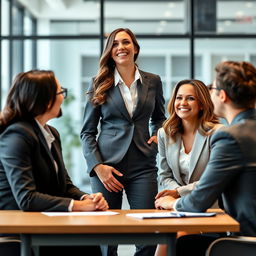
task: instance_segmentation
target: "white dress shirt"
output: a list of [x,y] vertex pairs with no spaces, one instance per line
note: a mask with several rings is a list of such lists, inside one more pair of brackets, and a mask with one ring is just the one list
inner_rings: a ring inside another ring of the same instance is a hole
[[114,76],[114,82],[115,86],[119,86],[121,94],[125,104],[127,110],[130,116],[131,117],[132,117],[135,109],[136,109],[138,98],[137,82],[140,78],[141,83],[142,81],[138,68],[136,68],[134,81],[133,82],[130,87],[130,88],[125,84],[117,69],[115,69]]

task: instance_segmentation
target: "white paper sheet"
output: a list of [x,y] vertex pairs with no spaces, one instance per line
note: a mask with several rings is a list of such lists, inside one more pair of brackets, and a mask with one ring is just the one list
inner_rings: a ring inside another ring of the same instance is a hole
[[191,217],[209,217],[214,216],[217,214],[215,213],[203,213],[185,212],[154,212],[148,213],[148,212],[146,213],[134,213],[126,214],[126,216],[142,219],[146,219],[161,218],[174,218]]
[[118,212],[108,211],[94,211],[92,212],[40,212],[43,214],[51,217],[56,216],[94,216],[111,215],[115,215],[119,214]]

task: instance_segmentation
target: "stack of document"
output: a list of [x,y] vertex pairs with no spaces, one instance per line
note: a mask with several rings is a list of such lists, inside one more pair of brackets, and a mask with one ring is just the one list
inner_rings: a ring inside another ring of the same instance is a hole
[[138,213],[130,213],[125,215],[127,216],[141,219],[145,219],[162,218],[173,218],[190,217],[209,217],[214,216],[217,214],[213,212],[194,213],[196,212],[176,212],[172,211],[170,212],[156,212]]

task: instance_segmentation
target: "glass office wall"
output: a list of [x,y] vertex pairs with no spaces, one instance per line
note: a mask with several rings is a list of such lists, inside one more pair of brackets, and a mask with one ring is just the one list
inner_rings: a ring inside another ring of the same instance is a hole
[[9,69],[9,41],[3,40],[2,39],[2,35],[7,35],[9,32],[9,2],[8,0],[4,0],[0,2],[1,6],[0,11],[1,9],[0,18],[1,25],[0,28],[1,33],[0,48],[0,68],[1,66],[0,75],[0,108],[2,107],[2,103],[6,98],[7,91],[9,87],[9,83],[8,79]]
[[256,30],[256,22],[255,18],[256,12],[256,1],[228,1],[218,0],[217,3],[217,32],[221,34],[230,34],[234,33],[247,34],[255,34]]
[[68,98],[64,101],[63,110],[63,116],[59,119],[53,120],[53,123],[58,129],[62,138],[64,158],[68,170],[72,171],[73,181],[80,186],[84,184],[88,183],[88,177],[85,160],[82,155],[79,136],[82,125],[83,108],[89,84],[91,83],[92,77],[96,74],[98,65],[99,47],[100,45],[98,40],[93,39],[82,40],[40,40],[38,43],[38,48],[44,47],[48,49],[48,56],[46,60],[45,53],[38,54],[38,62],[39,68],[51,68],[55,73],[62,86],[69,89]]
[[[245,38],[241,39],[232,39],[232,40],[212,38],[213,39],[195,39],[195,51],[196,55],[200,57],[202,61],[201,69],[200,69],[203,75],[203,81],[207,84],[211,83],[214,77],[214,69],[217,64],[222,61],[230,60],[237,61],[247,61],[251,62],[256,66],[256,58],[255,60],[256,52],[256,39],[249,39]],[[198,68],[200,67],[196,66],[196,71]]]
[[186,32],[186,21],[185,17],[186,9],[185,7],[186,1],[181,0],[177,1],[126,1],[118,0],[120,1],[106,1],[105,6],[105,31],[107,34],[118,27],[127,27],[131,29],[135,34],[152,35],[183,34]]
[[[51,13],[47,14],[50,16],[51,23],[50,28],[51,29],[47,32],[51,35],[94,35],[98,36],[100,32],[99,19],[100,18],[99,11],[99,1],[73,1],[72,5],[61,8],[62,11],[59,18],[57,16],[53,21]],[[46,34],[48,33],[44,30],[40,31],[39,30],[39,34]],[[44,11],[47,13],[49,8],[46,7]],[[56,9],[60,8],[57,5]]]
[[1,20],[1,36],[4,35],[8,35],[9,33],[9,11],[10,5],[9,0],[2,0],[1,3],[1,18],[0,16]]
[[9,54],[9,47],[10,43],[8,40],[4,40],[2,41],[1,42],[1,50],[0,48],[1,54],[0,53],[1,59],[1,77],[0,81],[1,83],[0,90],[1,88],[0,96],[1,94],[1,99],[0,99],[3,105],[6,99],[7,93],[9,89],[10,85],[9,78],[9,67],[10,63]]

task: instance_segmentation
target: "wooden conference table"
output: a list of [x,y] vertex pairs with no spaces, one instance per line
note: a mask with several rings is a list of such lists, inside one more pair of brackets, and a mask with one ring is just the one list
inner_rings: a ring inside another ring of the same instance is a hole
[[201,232],[214,232],[239,231],[239,223],[226,214],[217,209],[218,214],[214,217],[179,218],[157,219],[138,219],[126,216],[127,213],[148,212],[153,212],[159,210],[111,210],[119,213],[118,215],[92,216],[64,216],[50,217],[37,212],[9,211],[0,211],[0,233],[17,234],[21,234],[22,243],[21,244],[21,256],[30,256],[31,252],[31,246],[57,245],[79,245],[120,244],[142,244],[146,245],[155,244],[168,244],[168,256],[175,256],[175,246],[176,234],[178,231]]

